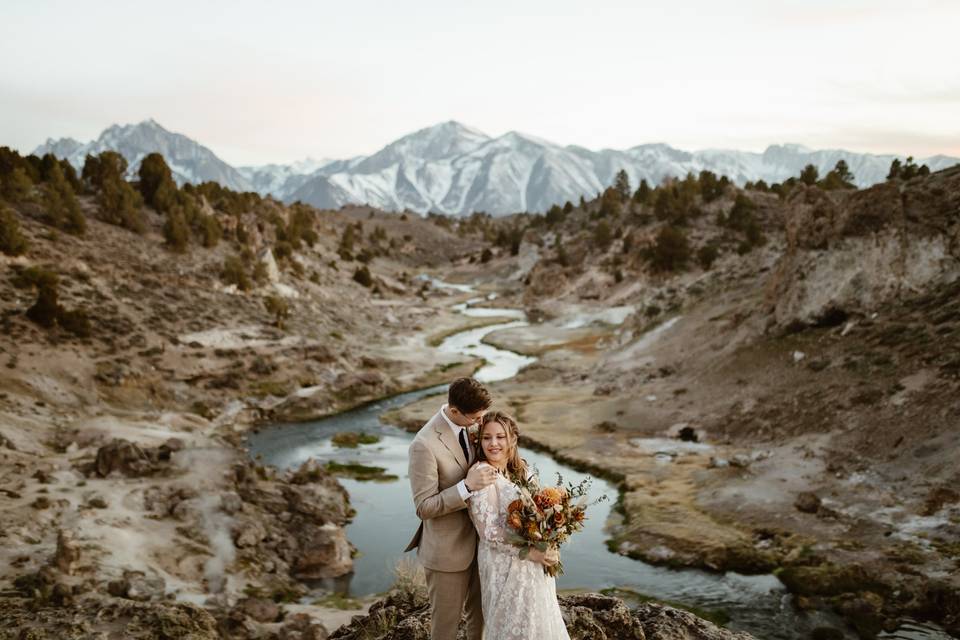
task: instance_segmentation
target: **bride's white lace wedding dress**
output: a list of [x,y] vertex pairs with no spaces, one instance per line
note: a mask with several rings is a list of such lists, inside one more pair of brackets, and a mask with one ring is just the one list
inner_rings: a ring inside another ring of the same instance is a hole
[[520,496],[517,486],[502,475],[498,475],[496,482],[473,494],[469,501],[471,518],[479,534],[478,559],[484,622],[484,638],[490,640],[569,640],[557,598],[555,578],[545,575],[541,564],[518,557],[519,549],[506,541],[507,526],[506,521],[508,504]]

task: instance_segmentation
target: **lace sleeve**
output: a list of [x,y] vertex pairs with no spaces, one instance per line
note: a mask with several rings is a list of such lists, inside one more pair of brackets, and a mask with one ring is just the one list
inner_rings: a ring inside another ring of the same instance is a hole
[[474,493],[469,501],[470,515],[478,534],[480,540],[499,550],[513,554],[519,553],[519,549],[507,541],[507,534],[505,520],[505,513],[500,512],[499,488],[494,483]]

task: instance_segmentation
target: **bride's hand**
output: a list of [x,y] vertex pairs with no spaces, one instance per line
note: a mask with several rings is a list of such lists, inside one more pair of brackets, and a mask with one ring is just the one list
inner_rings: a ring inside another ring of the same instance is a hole
[[550,547],[545,553],[536,548],[531,548],[526,558],[531,561],[548,567],[557,564],[559,560],[559,553],[556,548]]
[[559,550],[557,548],[550,546],[545,554],[544,563],[549,566],[555,565],[559,562],[560,558]]

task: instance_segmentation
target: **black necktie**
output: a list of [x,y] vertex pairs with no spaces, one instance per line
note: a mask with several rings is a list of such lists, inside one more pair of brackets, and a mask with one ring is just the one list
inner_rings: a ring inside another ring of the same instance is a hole
[[461,428],[459,432],[459,442],[464,455],[468,465],[470,458],[466,441],[465,429]]

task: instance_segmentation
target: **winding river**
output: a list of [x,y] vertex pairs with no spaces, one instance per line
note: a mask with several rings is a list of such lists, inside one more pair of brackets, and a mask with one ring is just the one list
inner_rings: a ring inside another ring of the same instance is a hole
[[[412,504],[407,476],[407,448],[414,435],[381,421],[380,416],[389,409],[399,407],[428,396],[436,395],[438,408],[444,399],[445,385],[390,397],[331,417],[305,423],[273,425],[249,436],[249,453],[278,468],[294,468],[310,458],[383,467],[393,480],[374,482],[341,479],[357,512],[346,534],[359,551],[353,574],[317,586],[353,596],[366,596],[387,591],[394,581],[394,569],[418,523]],[[711,611],[723,611],[729,618],[728,628],[747,631],[764,640],[796,640],[809,638],[814,628],[826,625],[843,628],[842,622],[828,613],[800,613],[793,607],[792,598],[773,575],[745,576],[734,573],[717,574],[694,570],[674,570],[650,565],[608,551],[606,530],[618,489],[603,479],[593,479],[592,498],[605,493],[609,499],[589,508],[587,527],[571,539],[562,551],[566,573],[558,578],[558,589],[595,591],[607,588],[626,589],[675,604]],[[474,375],[485,383],[510,378],[535,359],[481,343],[483,336],[492,331],[527,324],[522,310],[489,308],[494,296],[473,298],[453,308],[469,317],[505,317],[508,322],[453,334],[437,347],[442,351],[484,358],[486,364]],[[559,471],[565,480],[578,482],[587,475],[560,464],[547,455],[525,449],[522,456],[537,468],[544,479],[552,480]],[[350,449],[334,447],[330,438],[342,431],[364,432],[381,436],[378,443]],[[926,640],[950,639],[947,635],[923,625],[906,625],[895,633],[880,637]],[[434,286],[451,288],[467,295],[475,292],[469,287],[432,280]]]

